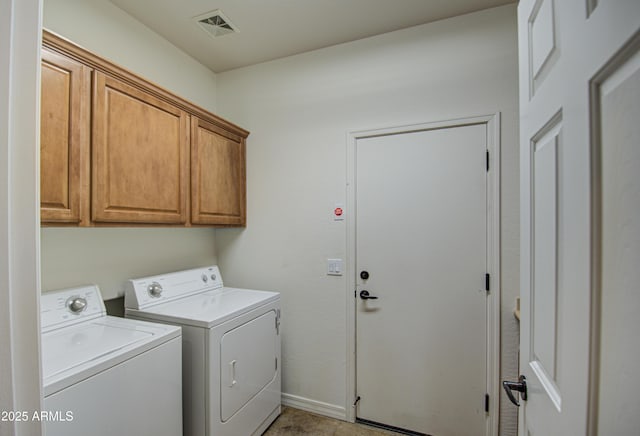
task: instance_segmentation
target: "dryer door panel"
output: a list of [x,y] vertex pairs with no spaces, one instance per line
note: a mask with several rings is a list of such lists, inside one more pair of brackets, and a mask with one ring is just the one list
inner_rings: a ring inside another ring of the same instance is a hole
[[230,418],[276,377],[277,336],[276,327],[276,311],[270,311],[225,333],[220,341],[221,417],[223,422]]

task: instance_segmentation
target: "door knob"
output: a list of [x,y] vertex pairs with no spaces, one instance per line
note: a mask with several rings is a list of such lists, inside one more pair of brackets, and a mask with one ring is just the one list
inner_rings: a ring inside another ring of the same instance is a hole
[[366,300],[375,299],[379,299],[377,298],[379,297],[370,295],[370,293],[366,290],[362,290],[359,295],[361,299]]
[[527,401],[527,389],[526,378],[524,375],[520,375],[518,382],[508,381],[503,381],[503,387],[510,401],[515,405],[519,407],[520,403],[516,399],[512,391],[520,392],[520,396],[523,401]]

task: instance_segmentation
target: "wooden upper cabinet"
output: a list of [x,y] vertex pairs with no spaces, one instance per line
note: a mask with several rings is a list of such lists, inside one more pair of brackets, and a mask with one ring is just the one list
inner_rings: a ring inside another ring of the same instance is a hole
[[92,137],[92,221],[99,222],[180,224],[187,222],[189,166],[189,114],[184,110],[96,70],[94,78]]
[[198,225],[221,226],[244,226],[246,222],[245,142],[249,132],[138,76],[90,52],[59,36],[44,30],[42,56],[41,133],[41,222],[45,225],[111,226],[116,225],[160,225],[179,226]]
[[90,69],[76,61],[49,50],[43,48],[41,70],[41,177],[40,181],[41,223],[60,223],[83,224],[88,220],[88,197],[89,127]]
[[191,223],[196,224],[239,226],[246,226],[246,180],[245,157],[245,138],[193,116],[191,122]]

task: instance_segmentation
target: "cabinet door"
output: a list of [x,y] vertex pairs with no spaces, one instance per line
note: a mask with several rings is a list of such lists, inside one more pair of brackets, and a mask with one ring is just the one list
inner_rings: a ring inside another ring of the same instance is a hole
[[146,223],[175,224],[185,223],[187,218],[188,173],[189,157],[189,117],[188,113],[162,100],[99,72],[94,72],[92,150],[92,219],[96,222]]
[[43,48],[41,70],[41,176],[40,181],[41,223],[69,223],[84,224],[88,217],[88,202],[89,128],[90,70],[85,66],[71,59]]
[[191,166],[191,196],[192,223],[199,224],[242,226],[246,225],[246,181],[245,158],[245,139],[212,124],[193,117],[191,124],[192,131]]

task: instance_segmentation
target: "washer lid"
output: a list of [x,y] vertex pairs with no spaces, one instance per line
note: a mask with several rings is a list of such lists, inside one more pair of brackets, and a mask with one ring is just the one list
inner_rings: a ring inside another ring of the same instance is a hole
[[126,313],[147,319],[155,319],[168,322],[207,328],[211,328],[237,316],[248,312],[258,307],[278,299],[280,294],[276,292],[231,288],[225,288],[220,290],[205,292],[141,310],[126,309]]
[[44,392],[46,396],[127,360],[173,338],[178,338],[181,334],[179,327],[107,316],[101,318],[42,333],[42,359]]
[[153,333],[90,323],[75,329],[65,329],[53,331],[44,335],[42,344],[43,364],[43,373],[45,377],[49,377],[100,357],[150,337]]

